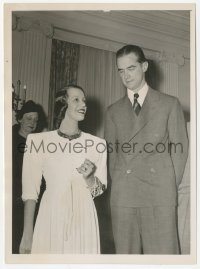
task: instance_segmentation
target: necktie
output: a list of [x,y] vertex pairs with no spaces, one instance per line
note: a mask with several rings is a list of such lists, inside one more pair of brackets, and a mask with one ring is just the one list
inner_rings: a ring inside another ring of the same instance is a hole
[[133,108],[136,114],[137,115],[138,115],[141,109],[141,107],[137,99],[138,99],[139,95],[140,94],[136,93],[134,95],[134,99]]

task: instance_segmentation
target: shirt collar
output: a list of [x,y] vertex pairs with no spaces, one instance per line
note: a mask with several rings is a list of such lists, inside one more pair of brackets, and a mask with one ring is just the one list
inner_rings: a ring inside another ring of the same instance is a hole
[[[148,87],[149,88],[146,82],[145,82],[144,86],[140,89],[138,93],[139,95],[138,99],[137,99],[141,107],[142,107],[143,104],[148,91]],[[132,104],[133,105],[134,100],[134,96],[135,92],[127,88],[127,93],[128,97]]]

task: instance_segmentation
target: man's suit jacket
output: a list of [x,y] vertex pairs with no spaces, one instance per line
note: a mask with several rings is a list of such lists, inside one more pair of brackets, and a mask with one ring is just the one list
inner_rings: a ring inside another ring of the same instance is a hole
[[111,190],[111,205],[118,206],[135,207],[158,206],[174,206],[177,202],[177,188],[181,181],[187,157],[188,149],[188,140],[184,117],[180,104],[177,98],[164,94],[149,88],[141,110],[138,116],[136,116],[131,103],[127,95],[109,107],[106,116],[105,137],[108,143],[109,161],[109,170],[112,181]]

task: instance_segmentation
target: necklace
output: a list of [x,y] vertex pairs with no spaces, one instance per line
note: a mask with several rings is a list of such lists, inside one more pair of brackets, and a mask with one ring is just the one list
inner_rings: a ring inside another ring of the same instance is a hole
[[78,133],[71,135],[66,135],[68,134],[61,132],[58,128],[57,132],[59,136],[66,138],[70,140],[72,140],[80,137],[81,136],[81,132],[79,129]]

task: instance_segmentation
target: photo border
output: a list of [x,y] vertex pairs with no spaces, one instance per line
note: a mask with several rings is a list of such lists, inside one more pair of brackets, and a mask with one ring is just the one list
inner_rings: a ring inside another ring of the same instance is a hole
[[[196,99],[196,71],[195,22],[195,4],[188,3],[184,4],[175,3],[171,4],[154,3],[144,4],[145,3],[137,4],[133,3],[129,4],[109,4],[105,3],[99,4],[94,3],[74,4],[42,4],[38,3],[30,4],[26,3],[18,4],[5,3],[4,6],[4,68],[5,72],[4,76],[5,80],[4,87],[5,87],[4,94],[5,107],[4,111],[5,115],[4,135],[5,139],[4,143],[5,145],[5,205],[5,263],[17,263],[21,264],[25,263],[44,264],[48,264],[52,263],[57,264],[80,264],[84,263],[91,264],[158,264],[195,264],[197,258],[196,251],[197,253],[196,230],[197,226],[196,203],[197,196],[196,195],[196,159],[197,153],[196,149],[197,143],[196,138],[196,126],[197,128],[196,113],[197,106]],[[12,166],[11,162],[12,158],[12,97],[11,93],[12,77],[12,28],[12,11],[38,11],[42,9],[46,11],[55,10],[122,10],[132,9],[137,10],[191,10],[190,23],[190,110],[191,119],[190,132],[190,153],[190,157],[191,193],[191,234],[191,255],[118,255],[116,254],[86,255],[47,254],[27,255],[20,254],[11,254],[11,245],[12,223],[11,219],[12,203],[11,191],[12,181]]]

